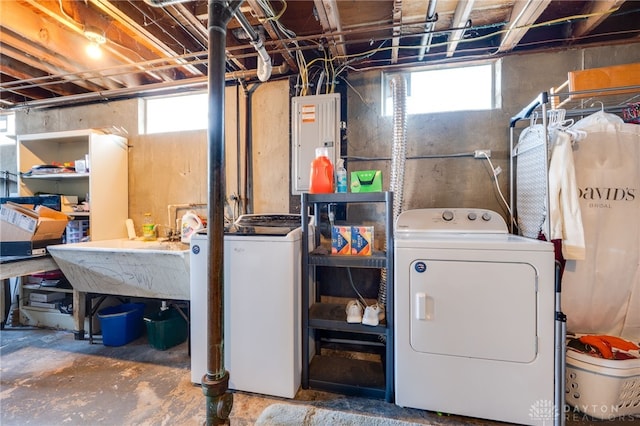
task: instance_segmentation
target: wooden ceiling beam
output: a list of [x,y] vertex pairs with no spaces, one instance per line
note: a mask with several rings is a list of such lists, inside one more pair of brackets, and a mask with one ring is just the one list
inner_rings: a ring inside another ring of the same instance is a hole
[[502,39],[498,51],[501,52],[507,52],[513,50],[528,31],[531,25],[533,25],[550,4],[552,0],[518,0],[514,2],[509,23],[509,27]]
[[587,10],[584,11],[584,14],[595,14],[595,15],[576,23],[572,32],[572,38],[576,39],[589,34],[605,20],[610,14],[608,11],[612,12],[618,9],[626,1],[622,0],[601,0],[597,1],[593,1],[587,2]]
[[336,0],[314,0],[314,2],[323,31],[327,36],[327,40],[332,57],[337,59],[339,63],[345,61],[346,52],[344,36],[342,34],[334,35],[330,35],[333,33],[341,33],[342,31],[340,16]]
[[467,24],[475,3],[475,0],[460,0],[457,4],[452,23],[452,27],[457,29],[452,32],[449,37],[446,56],[451,58],[454,54],[460,41],[462,40],[467,27]]
[[[63,57],[59,52],[66,52],[64,57],[72,66],[63,68],[64,72],[71,72],[95,67],[94,61],[87,57],[84,48],[88,42],[84,35],[84,26],[75,21],[71,21],[67,16],[60,15],[58,9],[49,9],[51,2],[42,3],[34,0],[24,0],[49,19],[43,19],[37,14],[30,13],[26,15],[31,17],[38,16],[40,21],[29,25],[37,25],[37,29],[31,28],[29,32],[47,33],[46,40],[36,37],[26,36],[27,40],[40,40],[42,54],[47,54],[46,48],[59,57]],[[100,75],[96,77],[104,79],[103,84],[110,88],[121,87],[125,86],[124,80],[131,79],[125,77],[121,79],[109,76]],[[100,65],[105,66],[120,65],[120,62],[116,62],[112,56],[104,54]],[[127,58],[118,52],[110,48],[108,43],[101,47],[129,62],[134,63],[131,59]],[[68,29],[72,31],[63,31],[61,27]],[[22,35],[21,29],[15,32]],[[3,13],[8,9],[3,6]],[[18,19],[21,28],[23,23]],[[5,2],[10,4],[15,2]]]
[[[105,14],[129,32],[135,45],[131,47],[124,45],[124,41],[115,44],[122,46],[138,56],[142,60],[158,57],[163,57],[172,60],[172,58],[180,56],[183,52],[177,52],[118,7],[115,2],[107,0],[89,0],[93,6]],[[203,75],[203,72],[191,65],[186,61],[182,59],[174,61],[181,66],[191,75]],[[148,73],[156,80],[171,81],[176,77],[162,73]],[[125,62],[135,65],[139,60],[133,59],[127,55],[120,56]],[[151,52],[155,52],[153,55],[147,54],[140,49],[143,45],[145,49],[151,49]],[[114,53],[121,53],[116,50]],[[141,68],[140,71],[146,71]]]
[[29,87],[37,87],[50,92],[58,96],[65,96],[85,92],[79,86],[70,82],[57,82],[49,83],[48,80],[49,75],[38,69],[28,66],[24,62],[18,61],[3,54],[0,58],[0,73],[10,77],[14,80],[3,80],[3,85],[0,89],[0,93],[6,90],[12,91],[15,85],[16,88]]
[[[5,25],[2,36],[3,45],[2,55],[24,63],[28,66],[48,74],[65,74],[67,81],[75,80],[72,75],[78,68],[78,64],[73,57],[73,48],[70,53],[64,56],[43,46],[39,46],[19,35]],[[101,76],[94,75],[88,79],[88,73],[84,73],[84,78],[78,78],[74,83],[88,91],[122,87],[123,85],[115,80]],[[51,31],[46,31],[47,36],[57,40],[52,47],[58,46],[64,32],[51,28]],[[26,20],[16,21],[23,30],[29,27]],[[68,46],[75,46],[73,40],[68,40]]]
[[392,37],[391,64],[395,64],[398,62],[399,52],[400,40],[402,25],[402,0],[393,0],[392,17],[393,24]]

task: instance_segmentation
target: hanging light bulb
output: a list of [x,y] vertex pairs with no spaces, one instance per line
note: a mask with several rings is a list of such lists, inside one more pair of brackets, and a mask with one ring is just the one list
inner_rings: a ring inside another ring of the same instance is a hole
[[102,51],[100,46],[106,42],[106,38],[104,32],[98,28],[90,26],[86,26],[84,29],[84,33],[85,37],[90,41],[86,48],[86,52],[89,57],[93,59],[99,59],[102,55]]
[[99,44],[95,42],[89,42],[86,47],[85,50],[86,54],[92,59],[100,59],[102,56],[102,50]]

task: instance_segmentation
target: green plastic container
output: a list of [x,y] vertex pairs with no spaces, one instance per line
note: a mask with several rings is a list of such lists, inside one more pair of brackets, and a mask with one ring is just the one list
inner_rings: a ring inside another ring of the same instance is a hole
[[188,323],[177,310],[171,308],[144,317],[144,321],[146,326],[149,344],[154,348],[160,350],[165,350],[184,342],[188,336]]

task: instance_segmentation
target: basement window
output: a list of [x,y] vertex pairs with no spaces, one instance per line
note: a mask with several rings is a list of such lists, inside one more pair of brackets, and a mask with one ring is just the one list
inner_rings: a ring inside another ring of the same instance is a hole
[[208,93],[199,93],[186,95],[147,98],[143,100],[143,110],[142,119],[140,125],[140,134],[151,134],[177,132],[183,131],[207,129],[208,125]]
[[0,114],[0,145],[15,145],[15,113],[9,113],[7,114]]
[[402,74],[406,77],[407,97],[407,102],[406,106],[407,114],[424,114],[442,112],[489,110],[498,107],[495,94],[499,92],[496,87],[498,62],[486,64],[461,67],[423,70],[400,73],[383,73],[383,115],[390,117],[393,113],[393,95],[390,80],[393,75]]

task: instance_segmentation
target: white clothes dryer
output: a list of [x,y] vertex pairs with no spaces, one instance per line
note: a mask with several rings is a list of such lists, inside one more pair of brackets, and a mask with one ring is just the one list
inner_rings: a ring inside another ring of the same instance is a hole
[[554,362],[555,356],[555,264],[553,244],[509,234],[505,222],[498,213],[480,209],[419,209],[402,212],[397,219],[395,229],[395,330],[395,393],[397,405],[474,417],[522,424],[549,425],[554,424],[562,413],[562,409],[556,411]]

